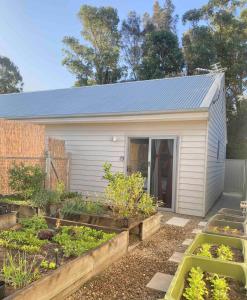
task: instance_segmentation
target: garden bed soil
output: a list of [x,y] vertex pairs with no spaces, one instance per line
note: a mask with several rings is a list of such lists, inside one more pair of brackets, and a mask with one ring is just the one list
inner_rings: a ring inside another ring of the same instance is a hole
[[[247,300],[247,298],[246,291],[242,282],[238,281],[228,277],[225,277],[227,283],[229,288],[228,294],[229,300]],[[207,290],[208,290],[208,295],[203,299],[208,300],[212,300],[214,299],[212,293],[212,287],[208,279],[213,274],[205,272],[203,280],[205,281]],[[189,287],[189,284],[188,280],[186,280],[183,292],[184,294],[185,289]],[[185,300],[187,299],[183,296],[182,295],[181,300]],[[189,274],[188,272],[187,277],[188,279]]]
[[[234,247],[230,247],[231,250],[233,254],[233,261],[236,262],[244,262],[244,258],[241,250]],[[218,258],[217,254],[217,250],[220,245],[213,244],[211,247],[210,251],[212,255],[212,257],[216,259]],[[193,254],[198,255],[201,247],[198,247],[194,252]]]

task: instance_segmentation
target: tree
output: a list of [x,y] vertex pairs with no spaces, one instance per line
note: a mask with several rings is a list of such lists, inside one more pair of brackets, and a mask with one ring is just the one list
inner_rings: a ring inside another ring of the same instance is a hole
[[18,68],[9,58],[2,56],[0,56],[0,94],[8,93],[21,92],[23,88],[23,80]]
[[216,55],[216,51],[213,34],[210,29],[206,26],[196,26],[184,33],[182,41],[183,47],[184,58],[186,62],[186,66],[188,75],[192,75],[196,68],[200,67],[201,68],[209,68],[210,65],[217,62]]
[[143,46],[143,55],[142,62],[138,71],[138,75],[140,79],[147,79],[162,78],[168,76],[173,76],[177,74],[182,70],[183,60],[182,52],[179,46],[178,39],[176,35],[171,32],[167,31],[155,31],[149,33],[145,35]]
[[147,13],[144,14],[143,20],[145,31],[149,32],[153,30],[159,31],[162,30],[166,31],[170,31],[174,33],[176,32],[176,25],[178,20],[178,16],[176,15],[174,16],[175,7],[172,2],[171,0],[166,0],[163,6],[164,7],[160,6],[159,1],[155,0],[153,7],[153,15],[151,16]]
[[139,16],[137,16],[136,12],[132,11],[128,13],[128,15],[127,19],[122,22],[121,32],[122,42],[122,47],[124,55],[124,59],[128,66],[130,70],[131,76],[134,80],[138,79],[137,69],[138,70],[141,60],[142,54],[142,50],[141,45],[142,47],[143,36],[141,28],[141,20]]
[[[243,95],[246,90],[247,64],[247,12],[242,5],[247,1],[229,0],[209,0],[208,4],[197,10],[188,11],[184,16],[182,20],[191,22],[194,30],[200,20],[207,21],[208,25],[208,29],[211,33],[212,37],[212,49],[216,50],[215,61],[220,62],[221,66],[226,68],[225,76],[226,88],[227,111],[228,127],[228,132],[231,131],[232,122],[236,116],[237,119],[240,112],[240,107],[239,96]],[[212,54],[211,50],[208,54],[208,58],[205,57],[205,49],[197,48],[200,52],[196,58],[192,53],[192,51],[197,46],[194,44],[193,46],[185,50],[186,55],[186,65],[201,67],[197,61],[198,57],[202,55],[202,51],[204,51],[204,62],[208,61],[208,67],[205,63],[205,67],[210,68],[210,65]],[[229,145],[229,149],[233,149],[234,145]]]
[[110,7],[102,7],[98,8],[93,6],[83,5],[80,10],[78,15],[83,27],[81,34],[86,42],[85,45],[80,44],[79,40],[73,37],[65,37],[63,41],[66,47],[64,50],[65,56],[63,63],[72,73],[76,75],[76,80],[75,85],[77,86],[95,84],[104,84],[116,82],[122,76],[122,70],[119,66],[120,36],[118,29],[119,18],[118,17],[117,10]]

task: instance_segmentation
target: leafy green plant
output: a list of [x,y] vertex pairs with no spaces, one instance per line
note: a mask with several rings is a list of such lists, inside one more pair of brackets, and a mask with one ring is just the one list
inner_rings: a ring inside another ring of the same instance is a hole
[[50,262],[46,260],[42,260],[41,265],[40,263],[40,267],[41,267],[45,269],[56,269],[56,263],[54,262]]
[[220,278],[218,274],[214,274],[210,279],[210,280],[212,287],[212,294],[213,300],[229,300],[228,293],[228,292],[230,289],[225,278]]
[[212,255],[210,251],[212,246],[211,244],[206,243],[202,245],[199,250],[197,254],[198,256],[209,257],[207,258],[212,258]]
[[21,254],[19,251],[16,256],[12,256],[12,254],[8,253],[6,258],[4,261],[2,271],[2,275],[6,283],[14,287],[15,289],[24,287],[29,284],[33,281],[38,279],[40,275],[39,270],[36,266],[36,261],[34,257],[31,263],[27,261],[25,253]]
[[83,200],[82,197],[77,197],[77,198],[65,201],[61,210],[62,217],[63,216],[68,216],[82,213],[93,214],[98,214],[96,215],[102,214],[105,210],[104,206],[100,203],[95,201],[91,201],[87,200],[88,201]]
[[60,198],[62,201],[68,199],[70,199],[82,196],[79,194],[81,193],[76,192],[72,192],[64,191],[61,196]]
[[33,196],[31,200],[34,205],[44,210],[48,213],[49,213],[49,206],[60,202],[60,195],[57,191],[53,191],[47,190],[41,189],[43,190],[40,190]]
[[109,205],[115,215],[125,218],[133,217],[139,214],[146,214],[146,215],[155,210],[154,200],[143,192],[144,186],[144,179],[140,172],[134,173],[128,176],[122,173],[118,172],[114,174],[111,171],[111,164],[105,162],[104,167],[105,174],[104,179],[108,180],[108,185],[105,190],[106,197]]
[[75,227],[77,226],[60,226],[60,232],[52,239],[56,242],[61,245],[65,256],[67,257],[74,256],[78,256],[89,250],[94,248],[100,245],[115,236],[115,233],[111,234],[112,233],[106,233],[100,230],[96,230],[88,227],[81,226]]
[[31,218],[23,218],[19,220],[19,222],[25,230],[26,229],[30,229],[36,232],[37,231],[44,229],[48,229],[48,226],[44,218],[39,216],[34,216]]
[[222,245],[224,244],[220,245],[217,249],[217,255],[219,259],[232,261],[233,259],[233,253],[230,247],[226,245]]
[[202,270],[198,267],[197,268],[193,267],[190,271],[188,280],[189,284],[189,287],[186,288],[184,293],[183,294],[184,298],[188,300],[203,300],[205,299],[204,296],[208,295],[208,290],[207,290],[205,281],[203,279],[204,275]]
[[33,194],[40,190],[43,186],[44,185],[45,173],[38,165],[33,166],[31,165],[25,165],[22,163],[18,165],[16,164],[15,164],[10,168],[9,173],[9,184],[11,188],[12,189],[16,192],[20,194],[24,199],[28,199],[33,196]]
[[137,205],[137,210],[145,216],[149,216],[155,213],[157,209],[155,202],[153,197],[146,193],[143,193]]

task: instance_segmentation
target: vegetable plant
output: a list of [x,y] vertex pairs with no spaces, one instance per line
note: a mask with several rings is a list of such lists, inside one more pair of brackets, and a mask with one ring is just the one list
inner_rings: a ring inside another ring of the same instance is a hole
[[53,237],[53,241],[56,242],[62,246],[63,252],[66,257],[74,256],[78,256],[89,250],[98,246],[115,236],[115,233],[106,233],[100,230],[96,230],[88,227],[80,226],[60,226],[60,231],[57,235]]
[[219,259],[232,261],[233,259],[233,253],[229,246],[225,245],[221,244],[223,245],[220,245],[217,249],[217,255]]
[[212,258],[212,255],[210,251],[212,246],[211,244],[206,243],[204,244],[200,247],[198,254],[197,252],[197,255],[209,258]]
[[46,260],[42,260],[41,265],[40,263],[40,267],[41,267],[45,269],[56,269],[56,263],[54,262],[50,262]]
[[25,199],[29,199],[30,198],[38,191],[43,187],[45,178],[45,172],[37,165],[34,166],[30,165],[25,165],[22,163],[18,165],[17,164],[13,164],[9,171],[9,184],[12,190],[13,190],[19,194]]
[[204,275],[202,270],[198,266],[197,268],[193,267],[190,271],[188,280],[189,284],[189,287],[186,288],[184,293],[183,294],[184,298],[188,300],[201,300],[205,299],[205,296],[208,295],[208,290],[207,290],[205,281],[203,279]]
[[48,229],[48,226],[44,218],[39,216],[34,216],[31,218],[24,218],[20,219],[19,223],[26,229],[30,229],[36,232],[36,231],[44,229]]
[[65,202],[61,210],[62,217],[63,216],[69,216],[82,213],[93,214],[102,214],[105,210],[104,206],[100,203],[95,201],[86,201],[81,197],[76,197],[76,198],[69,200],[65,201]]
[[52,191],[43,189],[41,190],[40,190],[36,193],[34,195],[31,200],[34,205],[44,210],[49,214],[49,209],[50,205],[55,204],[60,202],[60,193],[56,191]]
[[9,253],[7,255],[3,262],[2,275],[6,283],[14,287],[15,289],[24,287],[40,277],[39,270],[36,266],[36,260],[34,257],[30,264],[27,260],[26,255],[27,254],[18,252],[15,256]]
[[218,274],[214,274],[210,279],[211,285],[212,285],[212,289],[211,291],[213,300],[229,300],[228,293],[228,292],[230,289],[225,278],[220,278]]

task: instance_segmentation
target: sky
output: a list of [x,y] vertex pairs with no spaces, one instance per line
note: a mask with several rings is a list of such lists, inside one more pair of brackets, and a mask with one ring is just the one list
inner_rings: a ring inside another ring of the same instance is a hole
[[[74,76],[61,64],[63,57],[62,49],[63,45],[62,41],[63,37],[68,35],[80,38],[81,24],[77,16],[80,6],[84,4],[96,6],[111,6],[117,8],[120,20],[124,19],[130,10],[134,10],[141,15],[145,12],[152,13],[153,0],[89,0],[85,1],[77,0],[0,0],[0,55],[7,56],[18,66],[24,81],[24,91],[45,90],[72,87],[75,80]],[[177,31],[180,38],[186,27],[182,25],[181,17],[187,10],[200,7],[208,1],[204,0],[172,0],[176,8],[176,13],[180,18],[177,27]],[[161,5],[163,0],[160,0]]]

